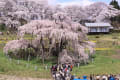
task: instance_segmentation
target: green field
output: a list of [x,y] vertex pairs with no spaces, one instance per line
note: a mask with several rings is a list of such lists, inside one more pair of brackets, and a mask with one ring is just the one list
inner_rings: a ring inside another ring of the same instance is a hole
[[[89,42],[90,41],[95,41],[96,43],[96,48],[99,50],[96,50],[96,55],[95,53],[93,62],[88,62],[90,63],[86,65],[82,65],[79,67],[74,67],[73,72],[71,72],[77,76],[87,75],[92,74],[109,74],[113,73],[116,74],[120,73],[120,33],[111,33],[113,34],[108,34],[92,35],[88,35]],[[20,76],[34,77],[43,78],[51,78],[49,67],[48,66],[48,70],[44,69],[46,65],[50,66],[52,62],[52,59],[51,61],[47,60],[43,66],[42,63],[42,62],[36,59],[29,61],[30,62],[23,60],[18,60],[12,59],[12,60],[6,57],[3,52],[3,48],[4,46],[7,42],[8,41],[16,38],[16,35],[3,35],[5,36],[0,36],[0,74],[4,74]],[[25,36],[25,38],[30,39],[29,36]],[[109,49],[106,49],[107,48]]]

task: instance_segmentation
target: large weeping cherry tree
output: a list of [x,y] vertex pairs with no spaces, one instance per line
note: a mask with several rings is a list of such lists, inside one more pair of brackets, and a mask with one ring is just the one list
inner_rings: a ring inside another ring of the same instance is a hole
[[[64,13],[60,12],[53,15],[53,20],[36,20],[32,21],[29,23],[25,25],[19,27],[18,30],[18,36],[22,38],[21,39],[23,38],[25,34],[31,34],[37,37],[33,40],[32,40],[30,44],[32,48],[34,48],[36,52],[36,56],[41,58],[43,63],[44,63],[44,60],[52,56],[56,55],[58,58],[58,63],[67,63],[65,62],[73,63],[77,62],[84,61],[84,62],[88,60],[90,55],[92,55],[94,53],[94,49],[95,45],[94,43],[90,42],[87,41],[86,32],[87,34],[87,28],[79,24],[80,23],[72,22],[72,20]],[[4,51],[6,54],[9,50],[11,46],[15,46],[13,45],[6,45],[4,49]],[[86,48],[91,50],[88,52],[90,53],[87,53],[85,52]],[[17,49],[16,47],[15,49]]]

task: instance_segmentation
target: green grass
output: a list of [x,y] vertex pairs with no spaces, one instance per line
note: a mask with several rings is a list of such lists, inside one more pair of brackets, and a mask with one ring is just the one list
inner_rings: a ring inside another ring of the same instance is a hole
[[[33,60],[29,62],[28,61],[20,60],[19,59],[20,63],[18,65],[18,60],[11,59],[13,60],[11,62],[10,59],[6,57],[3,53],[1,49],[0,50],[0,74],[16,75],[19,76],[31,77],[46,78],[51,78],[50,72],[49,69],[47,70],[44,69],[44,66],[46,65],[50,66],[51,63],[49,62],[48,64],[48,61],[44,63],[46,64],[44,65],[40,62],[40,64],[37,60]],[[35,66],[37,66],[37,70],[35,70]],[[28,68],[27,65],[27,64],[29,64]]]
[[109,56],[106,56],[100,53],[103,51],[97,51],[97,55],[96,53],[95,58],[93,62],[94,63],[91,63],[87,65],[81,66],[78,68],[79,67],[74,68],[73,73],[74,74],[76,74],[76,76],[88,75],[93,74],[97,74],[95,75],[100,74],[116,74],[120,73],[120,68],[119,70],[120,66],[120,59],[111,58],[110,54]]
[[[102,35],[104,34],[98,35],[90,35],[88,36],[89,40],[94,41],[96,41],[96,47],[99,48],[109,48],[112,50],[105,50],[101,51],[99,50],[95,52],[97,53],[93,56],[95,56],[94,61],[89,63],[89,64],[78,67],[80,68],[76,67],[75,67],[72,73],[76,75],[77,76],[82,76],[84,75],[97,74],[95,75],[100,74],[120,74],[120,68],[119,70],[120,66],[120,33],[111,33],[113,34],[108,34]],[[112,38],[115,36],[117,36],[117,39]],[[96,38],[96,36],[99,36],[99,38]],[[114,44],[114,42],[117,42],[117,44]]]
[[[111,33],[113,34],[108,34],[102,35],[104,34],[98,35],[89,35],[88,37],[90,41],[96,41],[96,47],[99,48],[110,48],[111,50],[96,51],[95,57],[93,62],[90,62],[90,63],[86,65],[82,65],[78,68],[79,67],[74,67],[73,72],[71,72],[77,76],[87,75],[92,74],[109,74],[113,73],[116,74],[120,73],[120,52],[120,33]],[[16,64],[18,63],[18,60],[12,59],[12,62],[10,62],[10,59],[9,59],[5,56],[3,52],[3,48],[5,44],[6,43],[0,43],[0,74],[16,75],[19,76],[33,77],[44,78],[51,78],[50,71],[51,70],[45,70],[44,67],[46,65],[50,66],[55,59],[53,60],[47,60],[45,61],[45,65],[43,65],[41,61],[36,59],[34,59],[29,62],[24,60],[20,60],[20,64]],[[13,38],[17,38],[16,35],[8,35],[6,34],[3,36],[0,35],[0,39],[5,38],[7,38],[6,42],[12,39]],[[26,35],[25,38],[29,38],[32,36]],[[37,66],[37,70],[35,72],[35,66]],[[28,67],[25,65],[27,64],[31,65]],[[114,44],[114,42],[118,42],[118,44]],[[114,39],[115,36],[117,36],[117,39]],[[99,38],[96,38],[96,36],[99,36]],[[0,41],[4,41],[5,40],[0,40]]]

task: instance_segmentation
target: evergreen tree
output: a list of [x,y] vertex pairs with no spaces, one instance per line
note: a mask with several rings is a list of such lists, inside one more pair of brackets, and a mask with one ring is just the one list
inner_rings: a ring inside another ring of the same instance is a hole
[[[111,23],[114,27],[119,28],[120,24],[120,15],[117,16],[113,17],[112,16],[111,21],[113,23]],[[110,6],[111,5],[115,8],[120,10],[120,5],[119,7],[118,1],[114,0],[113,0],[110,2]]]
[[112,0],[110,3],[111,6],[112,4],[114,8],[119,9],[120,9],[120,7],[118,3],[118,1],[114,0]]

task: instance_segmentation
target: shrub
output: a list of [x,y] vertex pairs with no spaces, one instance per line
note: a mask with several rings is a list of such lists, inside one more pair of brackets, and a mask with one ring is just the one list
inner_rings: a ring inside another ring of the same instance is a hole
[[100,38],[100,36],[95,36],[95,38]]
[[118,39],[118,37],[117,36],[113,36],[112,39]]
[[0,29],[1,31],[5,31],[6,29],[6,28],[5,24],[0,24]]
[[22,59],[27,60],[29,56],[32,58],[36,57],[35,52],[36,51],[32,48],[28,48],[24,49],[20,49],[13,51],[11,51],[9,50],[7,55],[12,58],[18,59]]

